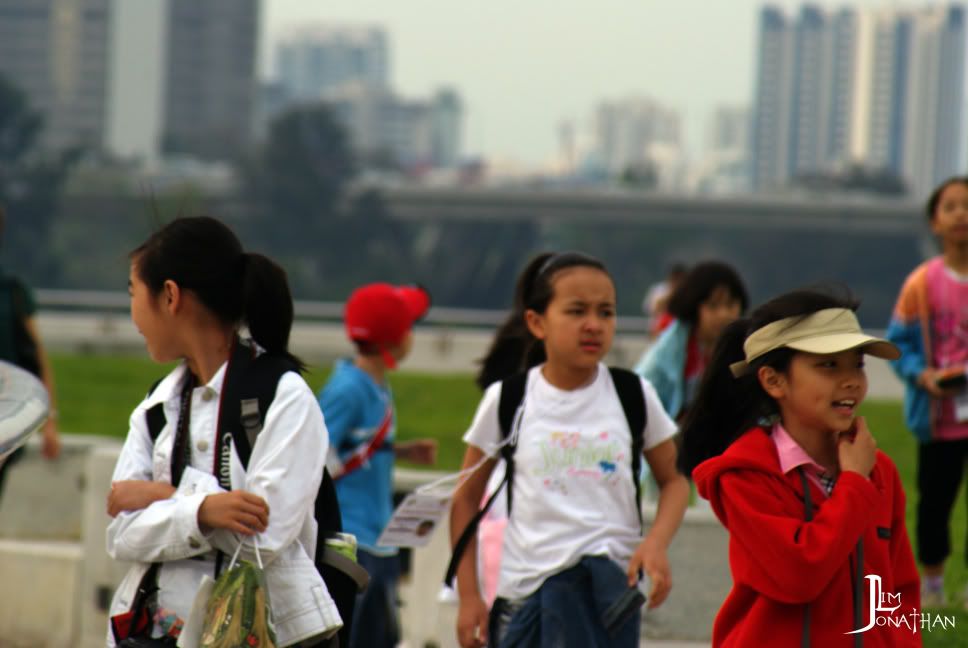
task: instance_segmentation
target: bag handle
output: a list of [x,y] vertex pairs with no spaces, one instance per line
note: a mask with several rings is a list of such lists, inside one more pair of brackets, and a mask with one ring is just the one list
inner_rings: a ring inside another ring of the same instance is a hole
[[[227,568],[227,571],[232,569],[236,564],[244,542],[241,538],[238,545],[233,555]],[[253,543],[257,564],[260,569],[264,570],[264,568],[259,550],[257,536],[252,536]]]

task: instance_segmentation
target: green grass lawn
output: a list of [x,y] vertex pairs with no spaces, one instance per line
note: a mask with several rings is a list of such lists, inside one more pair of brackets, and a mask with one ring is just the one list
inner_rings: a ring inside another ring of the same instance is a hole
[[[60,426],[65,432],[111,436],[123,439],[127,432],[130,413],[143,398],[151,385],[170,370],[173,365],[158,365],[146,357],[53,354],[51,358],[56,380]],[[398,408],[398,438],[405,440],[426,437],[437,439],[439,446],[439,460],[436,469],[456,471],[460,466],[464,448],[461,438],[470,423],[480,395],[469,374],[445,375],[400,372],[391,374],[390,380]],[[331,367],[311,367],[306,379],[313,391],[318,392],[328,376]]]
[[[881,450],[890,456],[897,466],[907,494],[906,515],[908,530],[913,546],[915,542],[916,473],[917,445],[913,437],[904,426],[900,402],[891,401],[867,401],[862,406],[862,412]],[[951,525],[953,554],[948,563],[946,579],[946,590],[950,601],[961,602],[968,579],[968,574],[963,556],[966,538],[966,507],[965,490],[963,489],[953,509]],[[933,613],[941,613],[945,615],[956,615],[956,630],[923,632],[924,646],[941,648],[968,647],[968,616],[959,605],[948,610],[929,610]]]
[[[113,357],[54,354],[52,358],[57,384],[61,427],[65,432],[125,437],[129,413],[144,396],[149,386],[170,368],[158,365],[143,357]],[[452,471],[458,469],[463,453],[462,436],[470,422],[480,395],[469,375],[430,375],[403,371],[392,374],[391,381],[398,409],[399,439],[430,437],[438,440],[440,451],[437,469]],[[903,425],[900,403],[871,401],[864,404],[862,410],[879,445],[897,463],[907,494],[907,520],[909,532],[913,537],[916,495],[915,486],[916,444]],[[946,580],[949,599],[960,602],[968,577],[963,557],[966,534],[966,505],[964,490],[954,508],[952,519],[952,544],[954,551]],[[968,647],[968,615],[960,611],[947,610],[943,613],[957,615],[956,631],[924,633],[924,645],[930,647]],[[329,367],[313,367],[306,379],[315,392],[322,386],[329,372]]]

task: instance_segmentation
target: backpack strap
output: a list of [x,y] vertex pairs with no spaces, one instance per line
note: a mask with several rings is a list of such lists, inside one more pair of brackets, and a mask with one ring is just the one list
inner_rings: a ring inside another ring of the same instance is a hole
[[383,418],[376,432],[369,442],[356,448],[342,465],[338,472],[334,473],[334,479],[339,480],[363,467],[376,452],[387,445],[386,439],[393,424],[393,406],[388,404]]
[[[498,407],[498,418],[502,441],[506,441],[511,435],[515,418],[523,400],[527,383],[528,371],[521,371],[502,381],[500,397]],[[502,485],[507,484],[507,511],[510,516],[512,505],[515,444],[508,443],[502,446],[500,451],[506,465],[505,479],[495,492],[499,491]]]
[[[636,507],[641,526],[641,486],[639,481],[644,445],[644,432],[647,422],[647,414],[640,376],[622,368],[610,367],[609,370],[631,434],[631,453],[632,475],[636,496]],[[501,455],[506,465],[505,477],[484,505],[470,521],[455,544],[444,582],[451,587],[460,560],[471,538],[475,536],[480,522],[503,487],[507,486],[507,506],[509,516],[511,511],[515,444],[506,444],[501,447]],[[502,440],[506,440],[511,435],[513,425],[526,391],[528,370],[513,375],[502,381],[498,410],[498,417]]]
[[226,372],[221,394],[217,430],[216,474],[226,491],[232,486],[228,480],[228,460],[233,445],[242,465],[246,469],[252,450],[264,423],[266,414],[275,396],[277,387],[282,375],[289,371],[297,371],[298,367],[288,357],[276,354],[264,353],[256,357],[254,348],[241,340],[236,339]]
[[641,487],[640,478],[644,446],[644,433],[647,422],[647,412],[640,377],[636,374],[628,370],[610,366],[609,370],[631,433],[631,451],[632,477],[635,489],[636,507],[641,525],[642,522],[641,511]]
[[[151,630],[152,624],[149,608],[149,600],[158,590],[158,573],[162,563],[156,562],[150,565],[140,580],[129,612],[110,618],[111,630],[118,645],[123,639],[137,637],[148,637]],[[166,424],[163,402],[159,402],[145,411],[147,430],[153,445]],[[177,431],[172,453],[171,468],[173,484],[177,484],[184,469],[184,458],[175,449],[179,436],[188,434],[187,428]],[[184,400],[189,395],[184,392],[191,389],[191,383],[183,389],[180,415],[184,415]],[[156,380],[149,389],[146,396],[151,396],[163,379]],[[190,375],[185,378],[190,380]]]
[[[451,588],[461,558],[471,539],[475,537],[480,522],[504,487],[507,486],[507,508],[510,516],[511,502],[515,444],[506,444],[501,447],[501,455],[505,462],[505,473],[504,478],[482,507],[467,524],[454,546],[451,558],[446,571],[444,583]],[[502,381],[498,409],[498,419],[502,440],[506,441],[511,434],[514,421],[524,396],[528,372],[524,371],[513,375]]]
[[[254,357],[254,350],[239,339],[236,344],[227,369],[220,402],[218,430],[220,451],[216,456],[216,473],[221,481],[223,473],[228,478],[227,458],[231,456],[228,452],[233,445],[241,463],[246,469],[256,441],[263,428],[267,412],[275,397],[279,381],[286,372],[298,371],[298,367],[289,357],[267,353]],[[368,578],[365,570],[327,547],[326,539],[342,531],[342,519],[334,480],[326,467],[314,503],[314,517],[317,523],[317,539],[314,560],[317,569],[331,588],[337,587],[333,580],[344,575],[353,583],[353,595],[365,588]]]
[[[156,441],[167,421],[164,411],[164,403],[157,403],[146,411],[146,422],[149,435],[152,445]],[[162,381],[162,377],[152,384],[147,393],[146,397],[151,395]]]

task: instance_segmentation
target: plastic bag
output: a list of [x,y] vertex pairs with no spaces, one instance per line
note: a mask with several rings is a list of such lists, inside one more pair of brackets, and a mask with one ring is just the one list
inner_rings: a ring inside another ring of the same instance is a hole
[[258,565],[245,560],[237,562],[241,543],[228,568],[216,580],[206,607],[205,621],[202,630],[200,644],[201,648],[277,648],[276,637],[271,618],[271,607],[262,564],[257,544],[255,550]]

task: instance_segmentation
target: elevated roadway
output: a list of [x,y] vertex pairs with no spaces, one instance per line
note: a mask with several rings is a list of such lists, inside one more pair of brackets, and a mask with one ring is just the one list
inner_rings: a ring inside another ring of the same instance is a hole
[[692,197],[657,193],[610,190],[580,191],[550,190],[386,188],[380,192],[392,217],[406,221],[533,221],[561,223],[594,221],[604,223],[634,222],[661,225],[685,225],[788,230],[821,230],[910,234],[923,234],[926,230],[922,206],[907,200],[833,197],[826,198],[766,197]]

